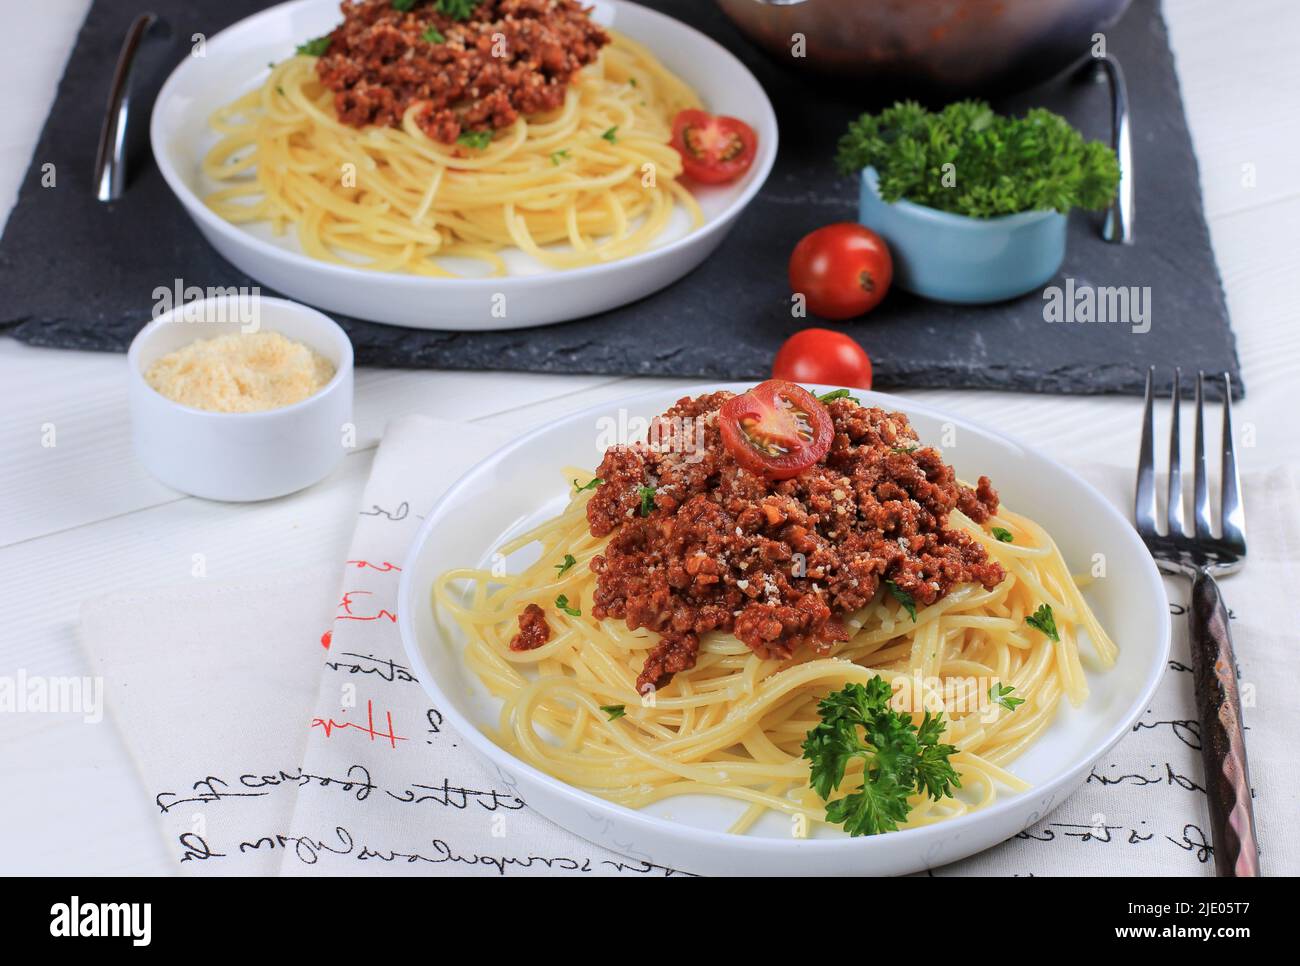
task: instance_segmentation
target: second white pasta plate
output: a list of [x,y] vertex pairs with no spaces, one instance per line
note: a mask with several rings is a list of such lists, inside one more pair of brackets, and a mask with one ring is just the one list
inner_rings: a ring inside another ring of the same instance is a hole
[[201,199],[217,185],[205,183],[200,162],[217,139],[207,123],[212,112],[265,81],[269,64],[291,55],[298,44],[331,30],[340,20],[337,0],[294,0],[268,9],[239,22],[206,41],[177,67],[158,95],[149,127],[153,152],[165,180],[208,241],[235,266],[263,284],[314,306],[373,321],[431,329],[466,330],[510,329],[571,320],[627,304],[671,284],[701,263],[719,244],[766,179],[776,157],[778,136],[775,113],[760,84],[738,59],[710,38],[671,17],[623,0],[595,0],[593,18],[645,45],[671,70],[696,89],[710,112],[743,118],[758,134],[758,152],[750,172],[731,185],[691,187],[706,221],[694,231],[682,209],[649,250],[624,259],[568,270],[547,269],[519,251],[503,251],[511,273],[502,277],[451,279],[375,271],[317,260],[303,253],[293,230],[277,237],[267,224],[234,225],[215,214]]
[[1080,709],[1063,702],[1054,723],[1009,769],[1034,786],[1019,795],[1004,790],[992,806],[944,822],[871,837],[849,838],[833,829],[806,839],[792,838],[789,820],[773,814],[744,836],[725,832],[744,806],[715,796],[683,796],[634,811],[574,788],[516,759],[488,737],[498,724],[499,705],[461,660],[463,642],[445,635],[433,615],[431,588],[438,575],[452,568],[489,566],[496,548],[564,508],[571,485],[562,473],[565,466],[596,467],[611,428],[662,413],[680,397],[725,388],[740,392],[749,384],[657,391],[576,413],[523,436],[470,470],[431,508],[404,565],[399,595],[399,626],[413,669],[450,726],[482,757],[497,780],[546,817],[588,840],[622,854],[687,871],[708,874],[901,874],[940,866],[998,844],[1037,823],[1081,784],[1097,761],[1128,732],[1144,712],[1165,670],[1170,640],[1170,616],[1161,577],[1131,525],[1098,491],[1067,469],[1020,443],[970,422],[900,398],[877,393],[862,393],[862,403],[907,413],[922,441],[933,446],[945,441],[944,457],[965,480],[988,474],[1008,508],[1034,518],[1053,535],[1073,572],[1088,572],[1096,554],[1104,554],[1107,575],[1087,588],[1084,595],[1120,649],[1116,666],[1105,673],[1088,671],[1089,699]]

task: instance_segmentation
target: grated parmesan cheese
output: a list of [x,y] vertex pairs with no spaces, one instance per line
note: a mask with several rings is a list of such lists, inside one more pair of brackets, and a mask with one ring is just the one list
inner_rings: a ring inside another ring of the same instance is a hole
[[145,374],[146,382],[160,394],[180,404],[203,410],[228,413],[254,412],[283,407],[302,401],[318,392],[333,378],[335,367],[317,352],[276,332],[265,331],[231,334],[193,342],[157,360]]

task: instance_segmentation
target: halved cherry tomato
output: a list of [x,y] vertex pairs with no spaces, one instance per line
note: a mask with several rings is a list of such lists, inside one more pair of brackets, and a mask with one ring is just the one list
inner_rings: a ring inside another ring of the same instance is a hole
[[755,133],[745,122],[732,117],[713,115],[699,109],[684,109],[677,114],[673,123],[671,144],[682,157],[685,174],[697,181],[711,184],[727,182],[738,178],[750,168],[756,152],[757,140]]
[[892,257],[884,241],[872,231],[857,223],[840,222],[815,230],[800,240],[793,251],[789,264],[789,279],[792,290],[805,296],[808,309],[816,315],[833,320],[843,320],[863,314],[876,306],[886,296],[892,280]]
[[809,328],[797,332],[784,342],[776,355],[772,372],[773,378],[796,382],[871,390],[873,371],[870,358],[858,342],[843,333],[821,328]]
[[813,395],[798,385],[776,379],[766,381],[746,392],[727,400],[720,409],[718,421],[724,445],[741,466],[772,479],[793,478],[826,455],[833,439],[834,427],[829,413]]

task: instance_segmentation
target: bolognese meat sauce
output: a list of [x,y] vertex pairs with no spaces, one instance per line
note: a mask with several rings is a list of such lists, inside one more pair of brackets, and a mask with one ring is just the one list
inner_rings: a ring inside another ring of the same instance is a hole
[[723,442],[718,411],[733,394],[720,392],[681,400],[652,425],[649,442],[609,448],[596,474],[602,481],[586,507],[591,535],[610,538],[606,550],[590,562],[597,579],[592,615],[598,619],[614,618],[658,632],[663,639],[649,654],[637,682],[638,692],[663,687],[675,673],[694,666],[701,636],[711,631],[731,632],[762,658],[786,659],[803,645],[822,651],[850,636],[840,619],[870,603],[887,580],[921,606],[934,603],[959,584],[973,582],[992,589],[1006,574],[967,533],[947,528],[948,516],[955,508],[981,524],[997,509],[998,497],[986,476],[972,489],[960,483],[935,449],[921,446],[906,417],[839,398],[824,404],[824,413],[833,423],[834,437],[826,454],[793,478],[774,480],[741,465]]
[[342,122],[352,126],[399,126],[409,106],[419,103],[418,125],[429,137],[450,145],[466,132],[489,132],[508,127],[520,116],[554,111],[563,104],[567,85],[577,71],[594,61],[610,37],[588,17],[588,9],[576,0],[419,0],[399,6],[390,0],[346,0],[341,4],[344,20],[329,36],[328,47],[315,66],[321,82],[334,93],[335,111]]

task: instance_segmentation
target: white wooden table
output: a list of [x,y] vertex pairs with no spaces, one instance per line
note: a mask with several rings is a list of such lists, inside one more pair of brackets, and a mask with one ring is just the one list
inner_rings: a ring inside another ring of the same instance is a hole
[[[0,629],[0,675],[78,676],[87,672],[75,635],[80,601],[116,589],[181,583],[190,578],[192,554],[205,554],[209,580],[342,561],[377,440],[388,418],[408,411],[522,430],[567,411],[669,381],[603,377],[376,370],[358,371],[356,406],[362,444],[327,481],[291,498],[250,506],[221,505],[183,496],[150,479],[130,453],[123,356],[36,349],[0,337],[0,583],[5,620]],[[1300,370],[1300,234],[1300,184],[1294,177],[1294,158],[1300,150],[1300,63],[1291,46],[1300,32],[1300,5],[1290,0],[1251,0],[1224,13],[1218,0],[1166,0],[1166,10],[1200,168],[1208,218],[1250,395],[1236,410],[1240,430],[1257,444],[1240,452],[1245,470],[1300,460],[1294,393]],[[171,872],[144,789],[110,720],[91,726],[72,714],[0,714],[0,872],[109,874]],[[7,96],[0,134],[0,216],[10,211],[87,3],[83,0],[44,0],[16,8],[9,28],[0,33],[0,89],[23,96]],[[928,391],[911,395],[1013,433],[1067,463],[1096,462],[1128,467],[1135,458],[1138,405],[1134,399],[1032,396],[987,392]],[[70,266],[88,253],[69,253]]]

